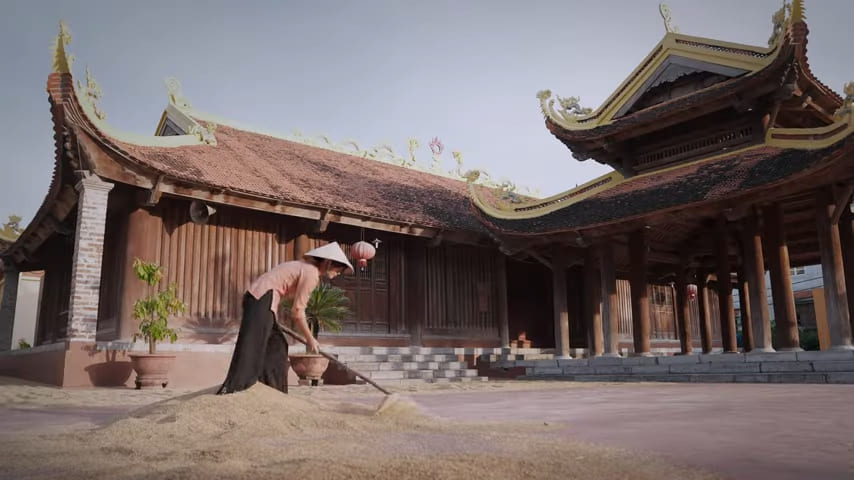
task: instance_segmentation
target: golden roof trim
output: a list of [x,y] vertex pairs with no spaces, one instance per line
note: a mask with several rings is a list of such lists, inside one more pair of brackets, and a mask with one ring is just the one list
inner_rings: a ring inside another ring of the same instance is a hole
[[[579,97],[564,97],[556,96],[553,100],[551,90],[541,90],[537,94],[544,117],[558,126],[568,130],[580,131],[592,129],[612,123],[615,116],[627,101],[632,98],[646,82],[664,63],[670,56],[683,57],[688,59],[747,71],[746,75],[753,75],[771,64],[779,53],[781,44],[787,30],[784,25],[793,23],[792,17],[786,18],[785,13],[788,8],[786,4],[772,16],[772,34],[768,47],[742,44],[683,34],[668,30],[664,37],[601,105],[594,110],[580,107]],[[556,101],[561,108],[555,108]]]

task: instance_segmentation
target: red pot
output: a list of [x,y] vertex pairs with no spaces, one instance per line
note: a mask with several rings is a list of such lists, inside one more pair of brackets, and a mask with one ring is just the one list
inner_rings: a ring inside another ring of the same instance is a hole
[[293,354],[289,356],[290,364],[294,371],[300,379],[316,380],[320,379],[327,368],[330,360],[320,354]]
[[157,388],[158,386],[165,388],[168,383],[168,374],[176,355],[150,354],[130,354],[132,365],[137,374],[135,384],[137,389],[148,388]]

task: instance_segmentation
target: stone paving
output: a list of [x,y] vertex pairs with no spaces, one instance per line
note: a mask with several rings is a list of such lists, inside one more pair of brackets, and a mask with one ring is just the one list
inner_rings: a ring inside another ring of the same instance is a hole
[[442,395],[415,395],[416,400],[428,413],[445,418],[465,420],[536,420],[567,423],[568,427],[560,434],[568,438],[661,455],[675,463],[703,468],[736,479],[802,480],[807,479],[854,479],[854,385],[685,384],[634,383],[533,391],[447,393]]

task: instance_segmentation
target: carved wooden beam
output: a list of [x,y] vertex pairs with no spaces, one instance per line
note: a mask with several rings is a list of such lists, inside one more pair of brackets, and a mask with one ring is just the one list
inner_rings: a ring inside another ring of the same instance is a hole
[[547,260],[536,252],[532,250],[526,249],[525,252],[527,254],[538,261],[545,266],[550,269],[554,269],[552,263]]
[[162,186],[165,175],[161,174],[157,178],[153,186],[149,191],[148,197],[145,203],[146,206],[155,206],[159,202],[162,195]]
[[325,209],[321,214],[320,218],[314,222],[313,229],[314,233],[325,233],[328,227],[329,223],[328,217],[331,211],[330,209]]
[[837,225],[845,208],[850,208],[851,197],[854,192],[854,182],[848,182],[843,188],[840,195],[837,196],[836,203],[831,219],[831,224]]

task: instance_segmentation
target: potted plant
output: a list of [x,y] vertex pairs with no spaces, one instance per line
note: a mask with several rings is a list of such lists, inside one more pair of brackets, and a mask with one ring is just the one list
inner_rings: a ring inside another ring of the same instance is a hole
[[[352,313],[348,306],[349,300],[343,289],[322,281],[312,292],[306,307],[306,319],[313,336],[317,338],[321,330],[336,332],[341,331],[341,320]],[[316,384],[328,367],[329,360],[321,355],[306,352],[299,354],[289,354],[289,361],[294,371],[301,380],[310,380],[312,384]],[[289,313],[292,307],[292,299],[284,299],[281,303],[282,308]]]
[[185,312],[187,306],[178,299],[176,286],[173,282],[164,290],[157,290],[163,274],[161,267],[157,263],[143,261],[137,258],[133,264],[135,275],[147,285],[147,297],[135,301],[133,309],[133,317],[140,321],[138,332],[133,335],[134,343],[141,337],[148,345],[148,354],[131,354],[132,365],[137,374],[135,384],[137,389],[161,386],[165,387],[168,382],[168,372],[176,356],[156,354],[156,344],[168,338],[172,344],[177,340],[177,331],[168,326],[168,317]]

